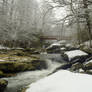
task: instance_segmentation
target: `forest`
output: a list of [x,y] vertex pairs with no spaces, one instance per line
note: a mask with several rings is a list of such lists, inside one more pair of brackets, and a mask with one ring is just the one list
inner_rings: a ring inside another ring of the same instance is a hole
[[35,1],[29,0],[24,1],[14,0],[1,0],[0,3],[0,43],[1,44],[5,46],[14,47],[30,47],[40,45],[41,41],[41,37],[46,35],[47,37],[48,35],[53,36],[51,35],[56,33],[54,32],[58,32],[57,36],[59,36],[60,40],[63,39],[68,39],[72,41],[75,40],[77,44],[80,44],[84,42],[89,40],[90,48],[91,46],[92,33],[91,28],[92,20],[91,16],[92,12],[92,1],[90,0],[33,0]]

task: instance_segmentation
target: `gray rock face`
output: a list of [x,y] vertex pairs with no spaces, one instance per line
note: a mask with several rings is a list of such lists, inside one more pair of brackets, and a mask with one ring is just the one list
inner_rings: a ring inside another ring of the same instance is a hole
[[6,88],[8,84],[8,81],[4,80],[0,80],[0,92],[4,92],[4,91]]
[[47,51],[47,53],[60,53],[60,46],[55,45],[46,49]]

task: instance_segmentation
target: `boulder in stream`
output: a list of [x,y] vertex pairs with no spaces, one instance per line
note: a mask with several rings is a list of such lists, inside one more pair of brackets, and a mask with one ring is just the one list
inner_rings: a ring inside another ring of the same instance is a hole
[[83,64],[85,66],[83,68],[86,73],[92,74],[92,59],[88,61]]
[[0,92],[4,92],[4,91],[6,88],[8,84],[8,81],[4,80],[0,80]]

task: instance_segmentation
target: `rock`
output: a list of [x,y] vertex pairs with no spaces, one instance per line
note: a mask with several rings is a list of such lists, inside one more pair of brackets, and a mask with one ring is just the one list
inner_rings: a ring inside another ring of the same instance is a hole
[[86,58],[85,62],[90,62],[88,61],[92,60],[92,55],[89,55],[87,59]]
[[71,62],[78,62],[82,63],[86,61],[86,59],[90,56],[77,56],[73,58],[72,57]]
[[4,74],[1,70],[0,73],[0,78],[4,77]]
[[34,52],[35,50],[35,48],[26,48],[22,51],[27,52]]
[[19,92],[26,92],[26,90],[28,87],[24,88],[21,88],[23,89]]
[[15,76],[17,74],[9,73],[5,73],[2,71],[0,71],[0,78],[7,77]]
[[66,49],[67,48],[63,47],[59,49],[62,51],[66,51]]
[[25,52],[32,54],[40,54],[40,51],[39,51],[34,48],[27,48],[22,51]]
[[33,66],[37,68],[36,69],[40,70],[43,69],[47,69],[48,68],[46,62],[42,60],[33,60],[32,63]]
[[[0,62],[0,70],[4,72],[5,73],[14,73],[21,72],[29,70],[32,70],[30,71],[35,70],[46,69],[47,68],[46,64],[47,66],[46,62],[38,59],[39,60],[35,60],[23,62],[11,62],[13,61],[9,62]],[[1,71],[1,73],[2,73],[2,72]]]
[[79,70],[79,73],[84,73],[84,71],[81,67]]
[[89,48],[84,46],[79,48],[83,51],[84,51],[90,55],[92,55],[92,48]]
[[91,74],[92,76],[92,69],[84,71],[88,74]]
[[92,69],[92,62],[88,62],[84,63],[84,70],[88,70]]
[[46,49],[47,51],[47,53],[60,53],[60,46],[55,45],[52,47],[50,47]]
[[50,75],[58,71],[59,70],[64,69],[62,70],[66,70],[70,68],[71,68],[72,64],[70,63],[65,63],[63,64],[59,67],[54,70]]
[[0,80],[0,92],[4,92],[4,91],[6,88],[8,84],[8,81],[4,80]]
[[40,54],[40,52],[38,51],[33,51],[35,52],[31,52],[31,54]]
[[66,50],[69,51],[74,50],[78,50],[78,48],[72,47],[67,47]]
[[86,72],[84,73],[92,74],[92,59],[83,63],[83,70]]
[[80,68],[81,70],[83,66],[83,64],[78,62],[74,64],[73,63],[70,69],[70,71],[74,71],[79,72]]
[[61,53],[61,55],[62,59],[68,62],[69,62],[69,59],[67,55],[63,53]]
[[56,43],[51,44],[50,46],[46,48],[47,53],[60,53],[61,44],[56,42]]

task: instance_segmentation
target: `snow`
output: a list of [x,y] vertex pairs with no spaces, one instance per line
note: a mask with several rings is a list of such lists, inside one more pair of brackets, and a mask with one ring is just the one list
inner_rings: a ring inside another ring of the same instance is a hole
[[66,42],[66,40],[62,40],[57,42],[57,43],[61,44],[65,44]]
[[84,72],[84,70],[83,69],[79,69],[79,72]]
[[47,48],[47,49],[51,48],[55,46],[60,46],[62,45],[58,43],[54,43],[52,44],[48,47]]
[[62,41],[58,41],[51,44],[51,45],[46,49],[51,48],[54,46],[61,46],[67,42],[64,40],[60,40]]
[[45,77],[45,78],[38,81],[30,85],[29,84],[29,88],[25,91],[28,92],[92,92],[92,76],[90,75],[83,74],[73,73],[65,70],[61,70],[47,77]]
[[58,43],[55,43],[51,44],[51,46],[60,46],[60,44]]
[[[83,43],[83,44],[87,46],[91,45],[90,44],[90,41],[89,40]],[[92,43],[92,40],[91,41]]]
[[66,47],[73,47],[73,45],[71,44],[66,44]]
[[51,48],[54,46],[61,46],[66,44],[66,41],[64,40],[60,40],[62,41],[57,41],[51,44],[51,45],[46,49]]
[[92,63],[92,60],[90,60],[86,62],[83,64],[85,65],[89,63]]
[[6,60],[0,59],[0,62],[2,62]]
[[65,50],[67,49],[63,47],[61,48],[59,49],[61,50]]
[[87,70],[90,72],[92,72],[92,68],[91,70]]
[[83,51],[79,50],[73,50],[71,51],[67,51],[64,53],[68,56],[69,60],[69,61],[75,57],[78,56],[84,56],[89,55]]
[[0,49],[5,49],[9,50],[10,48],[0,45]]

